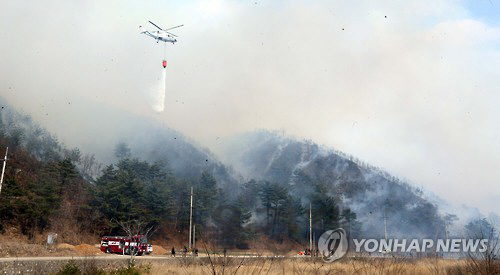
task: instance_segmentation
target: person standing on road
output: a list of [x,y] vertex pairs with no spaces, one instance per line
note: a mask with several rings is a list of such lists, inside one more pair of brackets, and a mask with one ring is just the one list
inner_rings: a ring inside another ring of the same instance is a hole
[[175,257],[175,252],[176,254],[175,249],[173,246],[171,252],[172,257]]

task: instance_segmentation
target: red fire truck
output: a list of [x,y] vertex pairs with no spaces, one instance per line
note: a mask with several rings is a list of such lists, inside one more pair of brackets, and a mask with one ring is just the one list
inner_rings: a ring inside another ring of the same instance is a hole
[[140,255],[152,253],[152,245],[147,243],[147,238],[143,235],[130,236],[132,237],[124,236],[106,236],[102,237],[100,250],[106,253],[133,254],[140,256]]

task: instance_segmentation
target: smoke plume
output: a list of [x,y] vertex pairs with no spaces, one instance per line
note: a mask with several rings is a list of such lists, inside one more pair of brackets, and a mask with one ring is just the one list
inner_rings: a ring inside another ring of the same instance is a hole
[[153,95],[152,107],[154,111],[158,112],[162,112],[164,111],[165,103],[165,96],[166,84],[165,86],[166,78],[166,68],[163,68],[162,71],[161,75],[159,79],[158,88]]

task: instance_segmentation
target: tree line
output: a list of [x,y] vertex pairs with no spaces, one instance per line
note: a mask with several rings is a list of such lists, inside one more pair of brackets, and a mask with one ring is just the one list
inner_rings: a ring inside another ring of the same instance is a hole
[[[303,242],[308,240],[308,204],[300,201],[305,198],[294,197],[291,186],[272,182],[251,180],[230,190],[224,190],[219,187],[215,178],[206,170],[198,180],[186,180],[174,177],[163,162],[150,163],[131,157],[122,150],[115,152],[121,158],[115,164],[104,167],[95,181],[88,181],[77,166],[75,153],[66,155],[54,161],[40,161],[21,148],[15,148],[10,155],[4,186],[0,195],[0,230],[4,230],[9,226],[18,226],[23,234],[32,237],[47,230],[57,228],[56,224],[65,223],[73,224],[81,231],[97,235],[122,234],[119,222],[135,220],[160,229],[159,236],[168,237],[169,232],[186,236],[189,229],[190,189],[193,188],[193,222],[200,237],[205,236],[222,244],[245,247],[245,242],[262,234],[281,242],[288,240]],[[355,214],[348,208],[341,209],[338,201],[326,194],[320,185],[316,185],[316,191],[307,200],[311,202],[314,230],[319,231],[349,224],[352,231],[359,231],[360,226]],[[4,138],[0,144],[4,148],[8,142]]]
[[[31,238],[48,230],[59,232],[76,231],[96,236],[111,234],[122,234],[119,223],[136,220],[158,229],[156,235],[160,238],[187,236],[189,230],[190,190],[194,191],[193,219],[198,236],[213,240],[223,245],[245,247],[248,240],[266,236],[278,242],[292,241],[302,243],[309,241],[309,212],[311,212],[313,236],[317,239],[326,230],[343,227],[351,238],[359,237],[364,229],[345,197],[365,189],[370,192],[368,187],[354,181],[345,181],[336,192],[318,177],[311,177],[298,171],[293,185],[282,181],[250,180],[244,183],[229,186],[218,183],[211,171],[204,171],[199,177],[186,179],[174,176],[166,161],[150,162],[134,158],[126,144],[120,142],[115,149],[116,163],[106,166],[101,165],[92,154],[82,155],[78,148],[66,149],[55,138],[40,127],[32,123],[29,117],[11,118],[0,112],[0,149],[9,146],[9,157],[4,184],[0,198],[0,232],[15,227],[23,234]],[[445,217],[443,223],[436,207],[423,200],[408,215],[403,215],[399,222],[424,232],[435,232],[442,235],[457,218]],[[408,200],[396,193],[390,200],[369,202],[373,208],[381,207],[391,216],[399,212]]]

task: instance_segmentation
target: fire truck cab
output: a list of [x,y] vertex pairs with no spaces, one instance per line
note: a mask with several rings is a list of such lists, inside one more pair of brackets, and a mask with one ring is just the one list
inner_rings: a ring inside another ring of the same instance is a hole
[[106,236],[102,237],[100,249],[102,252],[109,253],[130,254],[139,255],[148,254],[152,253],[152,245],[147,243],[147,238],[143,235],[138,235],[134,236]]

